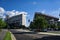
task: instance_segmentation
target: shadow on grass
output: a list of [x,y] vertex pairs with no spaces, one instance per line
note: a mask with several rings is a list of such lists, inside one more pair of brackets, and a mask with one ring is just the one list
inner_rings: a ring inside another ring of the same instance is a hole
[[60,40],[60,36],[48,36],[44,37],[35,39],[33,40]]

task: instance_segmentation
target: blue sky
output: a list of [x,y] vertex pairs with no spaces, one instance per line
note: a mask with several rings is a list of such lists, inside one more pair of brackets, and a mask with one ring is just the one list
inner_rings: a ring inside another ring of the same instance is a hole
[[[13,10],[20,11],[20,12],[23,11],[27,12],[29,16],[28,15],[27,20],[30,19],[32,22],[34,15],[35,12],[40,12],[50,15],[57,17],[59,17],[59,12],[60,14],[59,10],[60,12],[60,0],[0,0],[0,7],[4,8],[4,10],[9,11]],[[27,23],[28,23],[28,22],[27,21]]]

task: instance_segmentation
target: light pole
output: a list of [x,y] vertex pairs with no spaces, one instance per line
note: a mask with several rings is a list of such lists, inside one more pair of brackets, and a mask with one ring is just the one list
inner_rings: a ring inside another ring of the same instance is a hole
[[58,22],[60,22],[60,15],[59,13],[59,18]]

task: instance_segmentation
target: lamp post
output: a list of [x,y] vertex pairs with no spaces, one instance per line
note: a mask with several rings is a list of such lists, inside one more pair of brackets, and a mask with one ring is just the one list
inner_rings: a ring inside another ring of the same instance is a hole
[[59,15],[59,22],[60,20],[60,13]]

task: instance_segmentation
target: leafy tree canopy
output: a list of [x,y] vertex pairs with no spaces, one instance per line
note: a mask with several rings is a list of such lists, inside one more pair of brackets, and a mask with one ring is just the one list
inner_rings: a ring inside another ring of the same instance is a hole
[[30,27],[32,28],[36,28],[40,29],[41,28],[42,29],[47,28],[48,24],[46,19],[43,17],[37,16],[31,24],[30,22]]
[[6,22],[4,21],[0,18],[0,28],[2,28],[6,27]]

